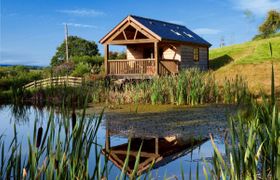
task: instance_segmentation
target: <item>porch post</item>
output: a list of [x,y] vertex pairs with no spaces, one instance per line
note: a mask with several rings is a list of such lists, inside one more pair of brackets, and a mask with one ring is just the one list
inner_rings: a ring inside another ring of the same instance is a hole
[[104,44],[104,61],[105,71],[105,75],[108,75],[108,71],[109,73],[108,68],[108,56],[109,52],[108,54],[109,46],[108,44]]
[[159,139],[157,138],[155,138],[155,154],[159,154],[159,148],[158,143],[159,145]]
[[154,42],[154,51],[155,65],[155,75],[158,75],[159,73],[159,65],[158,50],[158,42]]

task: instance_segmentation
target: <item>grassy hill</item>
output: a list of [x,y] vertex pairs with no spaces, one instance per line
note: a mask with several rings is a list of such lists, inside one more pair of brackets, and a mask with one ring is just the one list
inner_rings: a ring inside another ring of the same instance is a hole
[[[210,68],[213,69],[216,77],[221,82],[226,78],[234,78],[237,74],[247,79],[250,88],[253,92],[257,93],[261,90],[269,93],[270,88],[271,66],[271,62],[273,61],[275,69],[275,81],[278,94],[280,91],[280,37],[274,37],[274,38],[252,41],[241,44],[234,45],[220,48],[211,49],[209,54],[210,60]],[[269,48],[269,41],[272,45],[273,54],[271,58]]]

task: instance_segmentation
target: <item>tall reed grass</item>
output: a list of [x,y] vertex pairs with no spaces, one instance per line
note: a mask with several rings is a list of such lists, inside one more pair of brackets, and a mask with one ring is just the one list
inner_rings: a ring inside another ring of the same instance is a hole
[[[170,76],[156,77],[149,81],[145,81],[134,83],[125,83],[121,89],[116,89],[112,84],[109,88],[107,96],[107,102],[120,104],[131,103],[140,103],[163,104],[172,104],[183,105],[181,104],[193,105],[209,103],[225,103],[229,104],[234,103],[242,103],[250,101],[251,97],[246,81],[242,77],[238,77],[231,79],[225,79],[224,84],[220,85],[216,82],[215,78],[211,72],[204,72],[197,69],[189,69],[180,72],[178,76]],[[94,96],[96,96],[96,92],[94,92]]]
[[[102,117],[102,112],[99,117],[98,115],[91,118],[85,118],[85,108],[80,118],[74,112],[70,117],[71,111],[65,109],[60,117],[59,125],[54,123],[54,113],[52,109],[45,129],[42,127],[37,127],[36,120],[34,123],[34,130],[32,138],[28,137],[28,143],[27,147],[23,147],[22,143],[18,138],[16,125],[14,128],[14,137],[10,144],[5,144],[4,135],[0,135],[0,149],[1,153],[0,160],[0,179],[100,179],[105,176],[107,165],[106,157],[104,162],[101,166],[101,149],[97,143],[97,133]],[[94,153],[94,166],[89,167],[90,153]],[[27,150],[27,154],[24,153],[23,148]]]
[[251,105],[245,109],[246,112],[239,113],[236,117],[231,117],[229,121],[229,137],[226,146],[226,152],[224,158],[215,145],[212,136],[211,138],[213,147],[214,147],[213,169],[207,168],[213,178],[218,179],[280,179],[280,114],[275,99],[276,99],[274,83],[274,71],[272,65],[271,88],[271,96],[268,100],[264,94],[261,103],[253,100]]

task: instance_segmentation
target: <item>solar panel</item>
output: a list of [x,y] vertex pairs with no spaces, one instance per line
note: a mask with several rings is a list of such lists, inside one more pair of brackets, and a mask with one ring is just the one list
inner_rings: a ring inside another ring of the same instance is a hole
[[186,42],[211,46],[211,44],[198,35],[193,32],[186,27],[181,25],[171,23],[152,19],[131,15],[132,19],[133,18],[146,27],[165,40],[170,40]]

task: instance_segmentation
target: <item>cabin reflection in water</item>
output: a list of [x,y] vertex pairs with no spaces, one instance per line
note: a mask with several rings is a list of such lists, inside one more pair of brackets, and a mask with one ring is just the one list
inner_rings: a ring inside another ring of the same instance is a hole
[[[169,136],[162,138],[152,138],[154,137],[144,139],[140,138],[131,138],[131,142],[129,156],[129,160],[127,170],[127,176],[132,174],[137,155],[142,142],[143,140],[143,143],[140,155],[140,159],[138,167],[137,175],[140,175],[149,169],[153,163],[153,169],[159,168],[159,167],[164,165],[177,159],[189,153],[194,149],[203,144],[207,139],[195,140],[189,138],[187,139],[181,137],[175,136]],[[106,138],[105,147],[102,151],[103,154],[106,155],[111,162],[120,169],[122,169],[127,155],[128,143],[123,144],[112,147],[110,145],[110,134],[109,130],[106,130]]]

